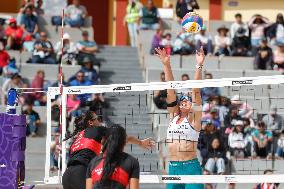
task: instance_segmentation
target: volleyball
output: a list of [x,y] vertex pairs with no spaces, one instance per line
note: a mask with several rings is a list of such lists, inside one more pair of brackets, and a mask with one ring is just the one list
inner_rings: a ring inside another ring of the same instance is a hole
[[194,12],[189,12],[191,13],[187,13],[183,18],[181,24],[183,28],[186,32],[193,33],[198,33],[201,29],[203,25],[203,18],[198,14]]

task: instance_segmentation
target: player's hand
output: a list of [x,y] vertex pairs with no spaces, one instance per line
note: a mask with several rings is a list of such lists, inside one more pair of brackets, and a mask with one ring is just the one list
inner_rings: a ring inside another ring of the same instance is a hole
[[155,146],[155,141],[151,138],[147,138],[142,140],[141,141],[140,146],[143,148],[148,149],[148,150]]
[[155,55],[159,57],[162,62],[165,66],[170,65],[170,55],[168,55],[164,47],[163,49],[160,48],[155,48],[156,55],[155,53]]
[[202,45],[201,48],[198,50],[196,50],[196,59],[197,65],[203,65],[204,63],[205,58],[205,54]]

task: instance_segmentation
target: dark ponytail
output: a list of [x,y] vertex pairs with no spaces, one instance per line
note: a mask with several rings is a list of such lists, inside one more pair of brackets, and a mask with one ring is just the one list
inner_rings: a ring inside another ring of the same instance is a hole
[[95,113],[91,111],[87,111],[86,113],[76,117],[74,121],[75,130],[74,130],[72,134],[70,134],[62,141],[67,141],[69,139],[74,137],[80,132],[89,127],[89,121],[95,118],[94,115]]
[[101,184],[105,183],[110,177],[114,171],[120,160],[121,154],[126,143],[126,136],[127,138],[126,132],[124,128],[117,124],[116,124],[109,128],[107,136],[107,139],[103,147],[102,152],[103,152],[105,157],[102,175],[101,182]]

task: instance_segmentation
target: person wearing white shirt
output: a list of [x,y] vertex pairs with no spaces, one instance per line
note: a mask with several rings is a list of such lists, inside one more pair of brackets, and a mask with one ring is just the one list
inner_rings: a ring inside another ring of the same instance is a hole
[[211,55],[213,52],[212,40],[211,35],[207,35],[206,32],[206,27],[204,24],[201,29],[200,33],[196,34],[194,38],[196,43],[196,49],[200,49],[201,47],[202,45],[204,50],[204,51],[206,55]]
[[243,128],[243,121],[239,120],[237,121],[236,122],[233,130],[229,135],[228,142],[230,149],[230,150],[232,154],[235,158],[244,158],[245,154],[244,151],[245,153],[246,142],[244,136],[242,132]]
[[243,31],[244,35],[245,36],[249,37],[249,29],[247,24],[242,21],[242,15],[239,13],[238,12],[235,16],[235,22],[231,25],[230,32],[230,36],[232,40],[234,38],[236,34],[239,29],[239,28],[243,28],[244,32]]
[[55,46],[55,51],[57,55],[57,60],[60,62],[63,57],[63,62],[69,64],[70,62],[73,66],[74,65],[77,63],[76,58],[76,56],[78,53],[76,46],[72,41],[71,43],[71,38],[69,34],[67,33],[66,32],[63,36],[63,56],[62,53],[62,46],[61,41],[58,41]]
[[70,26],[73,27],[80,27],[84,25],[84,20],[88,14],[85,6],[81,5],[80,4],[80,0],[73,0],[73,3],[67,7],[66,12],[65,19],[65,23]]
[[222,26],[217,30],[219,34],[215,36],[215,53],[213,53],[217,56],[222,55],[228,56],[230,53],[230,49],[231,41],[230,37],[227,36],[229,29],[224,26]]

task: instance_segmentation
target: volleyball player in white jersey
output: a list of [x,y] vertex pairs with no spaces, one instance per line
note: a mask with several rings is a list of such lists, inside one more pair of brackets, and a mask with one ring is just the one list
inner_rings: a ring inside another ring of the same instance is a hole
[[[200,164],[197,158],[197,144],[201,128],[202,106],[202,102],[200,89],[193,87],[191,96],[181,96],[178,103],[175,90],[171,89],[167,89],[167,97],[168,109],[170,121],[169,126],[167,132],[167,142],[169,154],[168,156],[169,160],[169,175],[202,175],[202,170]],[[166,81],[174,81],[173,73],[172,72],[170,62],[170,56],[166,53],[165,49],[160,49],[156,49],[157,55],[160,59],[163,64],[163,69],[165,73],[165,77]],[[199,51],[196,51],[196,69],[195,73],[194,80],[202,80],[202,69],[204,62],[205,57],[204,52],[202,46]],[[201,184],[168,184],[166,189],[203,189],[205,185]]]

